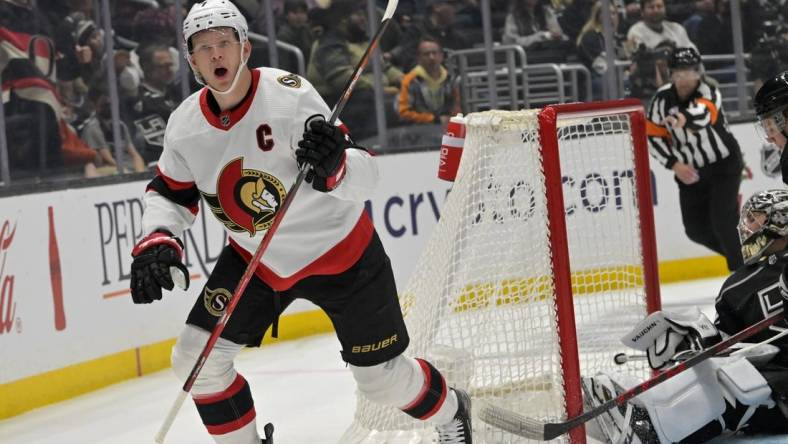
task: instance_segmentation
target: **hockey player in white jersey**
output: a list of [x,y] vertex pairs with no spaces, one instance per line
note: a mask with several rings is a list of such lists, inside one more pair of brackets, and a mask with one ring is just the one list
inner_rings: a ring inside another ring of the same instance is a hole
[[[200,197],[223,225],[230,238],[187,319],[172,353],[173,370],[183,380],[188,376],[247,265],[304,162],[312,166],[311,187],[302,187],[278,228],[253,277],[190,391],[203,423],[217,444],[260,444],[250,386],[234,367],[234,358],[244,346],[259,346],[268,327],[276,333],[276,319],[295,298],[305,298],[322,308],[331,319],[342,347],[340,355],[349,365],[360,391],[375,402],[395,406],[411,416],[434,423],[440,443],[471,443],[470,400],[466,393],[448,387],[440,372],[427,361],[403,356],[409,340],[397,297],[391,265],[364,206],[379,178],[374,156],[353,143],[343,125],[335,126],[311,117],[330,115],[330,109],[308,81],[294,74],[270,68],[249,69],[246,64],[251,50],[245,19],[229,0],[209,0],[195,3],[183,23],[183,34],[188,53],[187,59],[196,78],[205,87],[189,97],[170,115],[156,177],[149,184],[144,198],[143,239],[134,247],[131,286],[134,303],[149,303],[162,298],[162,288],[171,290],[175,283],[188,287],[188,273],[182,262],[182,242],[177,238],[194,222]],[[273,427],[266,426],[263,443],[272,444]]]
[[[625,443],[703,443],[723,433],[762,434],[788,434],[788,341],[784,337],[759,346],[742,357],[714,357],[647,391],[623,408],[611,410],[595,427],[607,440]],[[657,312],[649,316],[623,339],[626,344],[645,353],[652,369],[663,370],[685,356],[690,356],[701,349],[736,333],[781,311],[788,294],[788,210],[788,190],[766,190],[752,195],[743,206],[738,227],[745,264],[734,272],[724,283],[715,302],[716,318],[713,324],[697,309],[684,313]],[[585,379],[586,400],[596,405],[638,381],[628,381],[626,376],[614,373]],[[782,321],[749,339],[754,343],[767,340],[788,328],[786,321]]]

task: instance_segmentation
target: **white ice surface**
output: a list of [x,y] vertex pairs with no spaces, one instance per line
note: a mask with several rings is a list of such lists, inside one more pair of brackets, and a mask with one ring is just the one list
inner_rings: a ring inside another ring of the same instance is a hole
[[[259,428],[266,421],[274,422],[276,444],[311,444],[336,443],[353,418],[355,406],[354,384],[351,374],[340,359],[338,342],[333,335],[320,335],[246,351],[240,355],[237,364],[239,370],[250,382],[255,398]],[[115,385],[71,400],[43,408],[0,422],[0,444],[131,444],[152,443],[154,434],[180,389],[180,384],[168,369],[161,372]],[[696,305],[713,318],[713,301],[723,279],[707,279],[662,286],[663,307],[668,308]],[[171,444],[211,444],[193,405],[186,401],[166,439]],[[729,438],[714,443],[770,444],[788,443],[787,437]]]

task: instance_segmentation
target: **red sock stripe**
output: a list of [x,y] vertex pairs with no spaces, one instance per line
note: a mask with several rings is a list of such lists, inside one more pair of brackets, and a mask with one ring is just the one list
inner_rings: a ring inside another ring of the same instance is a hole
[[227,423],[219,425],[206,425],[206,428],[211,435],[223,435],[240,429],[248,424],[256,418],[256,410],[253,408],[244,415],[237,419]]
[[426,420],[433,416],[442,406],[445,400],[447,393],[447,388],[445,384],[445,380],[441,377],[440,381],[441,383],[440,397],[434,407],[419,419]]
[[444,379],[438,370],[429,363],[421,359],[416,359],[420,366],[424,376],[424,383],[422,388],[414,401],[410,403],[400,410],[418,419],[425,420],[433,416],[443,405],[447,392],[447,387]]
[[431,379],[431,373],[429,368],[429,364],[425,361],[421,359],[416,358],[415,360],[418,362],[421,368],[424,375],[424,382],[422,387],[414,401],[403,407],[400,409],[406,411],[412,409],[424,401],[424,399],[427,394],[429,390]]
[[221,392],[207,395],[194,395],[193,397],[195,404],[203,405],[216,403],[230,398],[236,395],[246,384],[246,380],[239,374],[237,374],[236,378],[232,384],[228,388]]

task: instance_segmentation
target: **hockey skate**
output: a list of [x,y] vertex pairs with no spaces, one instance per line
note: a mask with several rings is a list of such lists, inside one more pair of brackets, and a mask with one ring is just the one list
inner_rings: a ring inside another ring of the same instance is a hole
[[471,400],[469,396],[465,391],[458,389],[450,389],[455,392],[458,402],[458,410],[452,421],[437,428],[439,437],[438,444],[472,444],[471,409]]
[[[589,435],[600,441],[612,444],[659,444],[659,440],[650,420],[647,410],[629,401],[625,406],[614,407],[587,424],[586,430]],[[582,384],[585,408],[589,410],[602,404],[617,396],[626,390],[608,376],[600,373],[593,377],[582,377]]]
[[263,428],[265,438],[261,440],[261,444],[272,444],[274,443],[273,438],[274,427],[271,423],[267,423]]

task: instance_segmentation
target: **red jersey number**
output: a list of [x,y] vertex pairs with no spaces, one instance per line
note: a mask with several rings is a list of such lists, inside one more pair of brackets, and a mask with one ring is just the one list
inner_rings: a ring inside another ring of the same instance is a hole
[[274,148],[274,141],[272,135],[272,131],[271,127],[267,124],[262,124],[256,129],[256,134],[258,146],[262,151],[267,152]]

